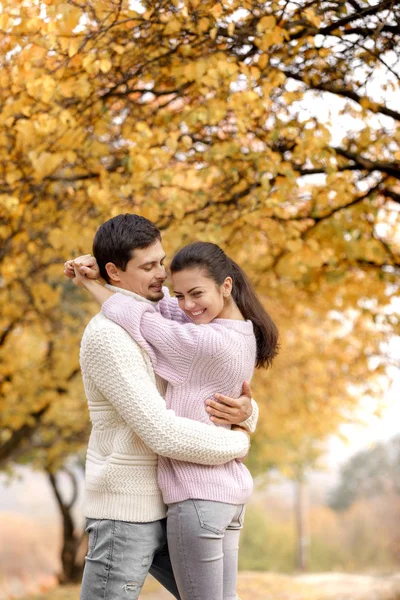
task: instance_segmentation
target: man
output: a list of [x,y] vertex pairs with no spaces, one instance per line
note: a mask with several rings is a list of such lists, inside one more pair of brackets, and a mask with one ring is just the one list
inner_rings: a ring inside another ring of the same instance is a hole
[[[89,536],[89,544],[82,585],[81,600],[138,598],[147,573],[151,572],[175,597],[179,598],[169,558],[166,537],[165,507],[156,481],[157,455],[208,465],[219,464],[244,456],[248,450],[248,436],[240,431],[232,431],[177,417],[167,409],[162,396],[163,382],[156,379],[149,357],[123,329],[109,320],[100,312],[88,324],[82,339],[80,360],[83,379],[93,426],[87,453],[85,514]],[[143,302],[156,302],[163,297],[162,285],[166,278],[160,232],[150,221],[136,215],[118,215],[104,223],[96,233],[93,250],[102,277],[111,289],[130,295]],[[212,401],[208,409],[214,422],[238,423],[251,413],[244,414],[245,398],[238,401],[223,397],[225,405]],[[87,265],[81,269],[90,277],[93,272],[93,259],[81,257],[78,261]],[[257,407],[246,424],[252,429],[257,418]],[[73,263],[69,260],[65,268],[65,275],[73,276]]]

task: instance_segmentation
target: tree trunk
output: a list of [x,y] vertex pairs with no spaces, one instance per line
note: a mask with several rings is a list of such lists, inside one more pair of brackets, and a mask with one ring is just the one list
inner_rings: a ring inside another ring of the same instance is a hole
[[295,481],[295,513],[297,546],[296,559],[296,568],[303,572],[307,570],[308,565],[309,536],[307,518],[306,495],[306,488],[304,480],[302,477]]
[[60,584],[72,583],[80,581],[83,570],[83,565],[79,558],[79,552],[83,539],[81,534],[77,533],[72,515],[72,509],[77,497],[78,488],[75,475],[70,470],[63,470],[67,473],[71,480],[73,487],[72,499],[68,503],[63,500],[60,490],[58,486],[56,476],[50,471],[47,472],[49,480],[62,516],[63,532],[61,558],[62,570],[58,577]]

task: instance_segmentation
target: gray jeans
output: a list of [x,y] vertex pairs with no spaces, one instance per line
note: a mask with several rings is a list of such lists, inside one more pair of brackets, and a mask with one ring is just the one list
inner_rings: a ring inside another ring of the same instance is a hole
[[244,516],[244,506],[204,500],[188,500],[169,505],[167,520],[167,535],[172,564],[180,595],[182,600],[237,600],[236,590],[238,563],[239,538]]
[[165,519],[148,523],[135,523],[112,520],[103,520],[87,519],[87,525],[86,530],[89,534],[89,543],[81,589],[81,600],[137,600],[148,572],[154,576],[175,598],[179,599],[179,593],[175,582],[168,550]]

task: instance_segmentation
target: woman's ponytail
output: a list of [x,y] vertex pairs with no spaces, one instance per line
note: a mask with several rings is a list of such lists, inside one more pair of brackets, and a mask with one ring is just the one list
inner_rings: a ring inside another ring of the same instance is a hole
[[252,321],[257,344],[257,352],[256,367],[258,368],[271,366],[272,362],[278,351],[278,330],[274,322],[262,305],[252,285],[244,272],[235,261],[229,258],[231,265],[231,271],[230,275],[233,281],[232,292],[232,296],[236,303],[244,318]]

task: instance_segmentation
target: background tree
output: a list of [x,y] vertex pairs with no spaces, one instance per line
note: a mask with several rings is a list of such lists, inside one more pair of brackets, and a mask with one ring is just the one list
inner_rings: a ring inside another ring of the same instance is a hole
[[[77,525],[73,510],[78,498],[79,492],[79,479],[76,471],[70,463],[69,467],[65,466],[55,474],[48,468],[47,473],[48,479],[59,510],[62,518],[62,546],[60,555],[61,557],[61,571],[58,575],[59,583],[81,582],[84,564],[84,557],[87,547],[87,541],[85,532]],[[68,476],[70,484],[71,490],[69,498],[65,498],[65,492],[60,484],[59,477],[61,472]],[[80,466],[83,471],[83,463],[81,462]]]
[[367,515],[378,524],[380,535],[386,540],[384,551],[390,555],[396,565],[400,557],[400,533],[398,525],[400,517],[400,470],[399,466],[400,450],[400,436],[395,436],[390,441],[378,443],[372,448],[358,452],[345,463],[341,470],[338,484],[331,492],[328,500],[329,506],[335,510],[344,523],[362,510],[366,513],[364,518],[358,525],[360,535],[365,537],[366,528],[365,519]]
[[373,448],[358,452],[345,463],[340,472],[340,479],[336,488],[331,492],[329,504],[334,510],[341,511],[345,510],[362,497],[372,498],[378,496],[396,495],[400,497],[400,436],[395,436],[390,441],[376,444]]
[[[260,2],[253,0],[221,2],[196,0],[141,2],[134,11],[127,0],[3,1],[0,16],[1,71],[0,76],[0,407],[1,411],[0,456],[6,466],[10,460],[33,460],[44,466],[38,446],[45,448],[53,469],[62,466],[64,457],[80,448],[87,433],[85,402],[78,374],[78,344],[83,324],[94,309],[61,278],[61,265],[69,255],[89,251],[98,224],[119,212],[135,211],[155,221],[162,230],[168,255],[188,240],[201,239],[220,243],[244,266],[282,330],[282,353],[271,374],[259,374],[254,391],[265,406],[255,449],[259,469],[279,464],[285,470],[315,463],[325,438],[353,413],[359,393],[379,394],[385,359],[385,344],[400,328],[392,299],[398,296],[400,133],[397,107],[400,6],[386,0],[369,5],[368,1]],[[321,97],[336,120],[319,119],[313,108]]]

